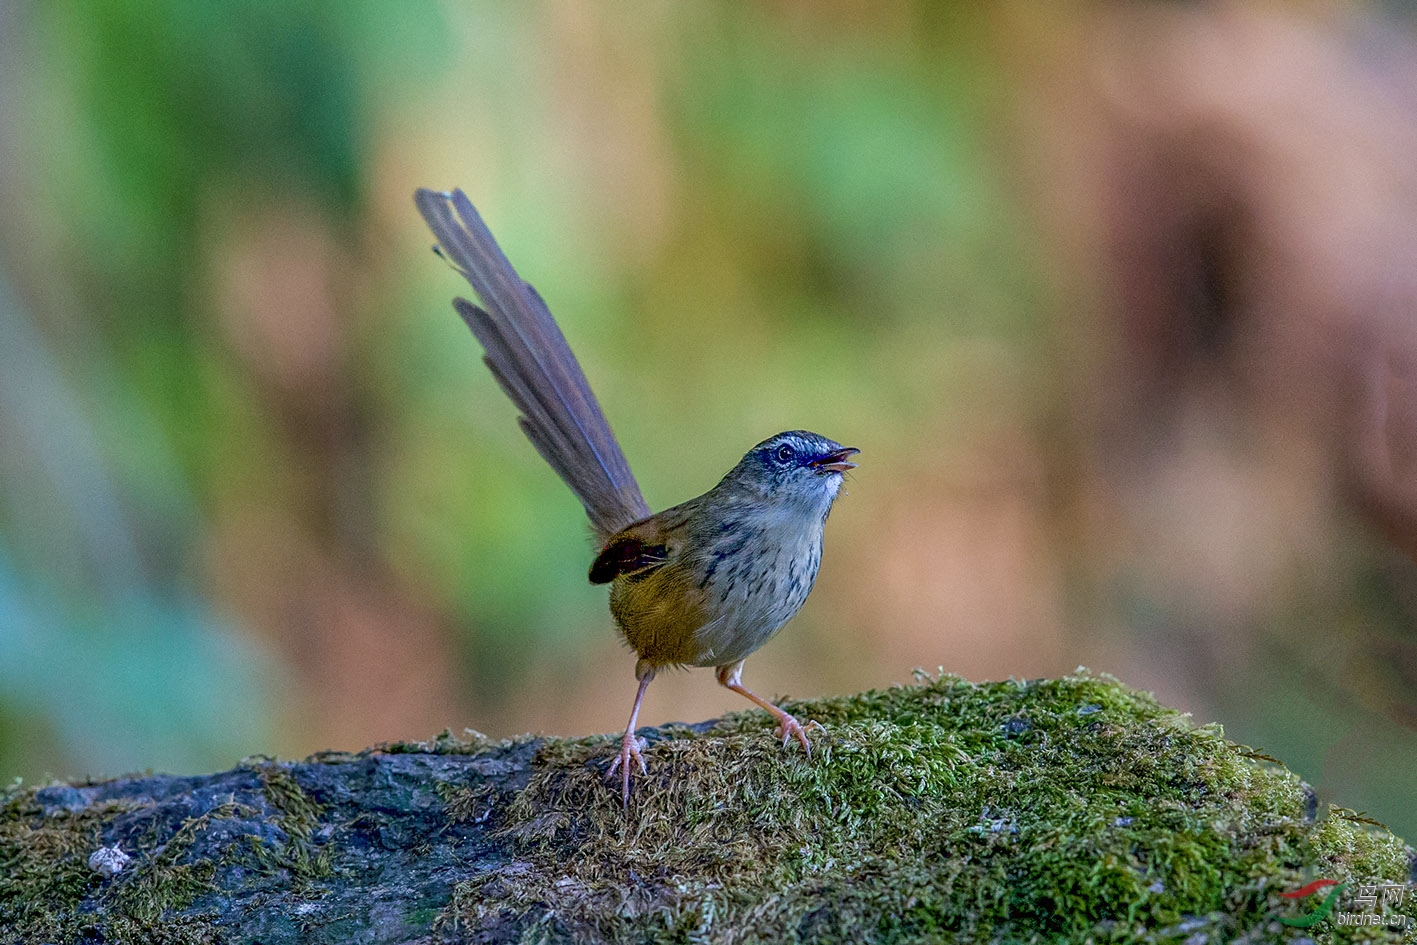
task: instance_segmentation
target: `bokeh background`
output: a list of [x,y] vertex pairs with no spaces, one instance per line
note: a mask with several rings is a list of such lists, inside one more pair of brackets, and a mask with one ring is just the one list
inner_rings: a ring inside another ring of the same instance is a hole
[[[915,666],[989,679],[1106,670],[1285,760],[1332,799],[1417,838],[1417,19],[1411,4],[1078,2],[383,3],[342,0],[18,0],[0,5],[0,778],[224,768],[248,753],[303,754],[472,727],[490,734],[610,732],[624,723],[635,683],[598,589],[583,580],[591,552],[579,506],[527,445],[448,299],[466,288],[436,257],[410,197],[415,186],[464,187],[562,322],[655,508],[701,493],[764,435],[806,426],[862,448],[861,464],[833,516],[819,586],[800,617],[748,664],[745,681],[767,695],[843,693],[908,680]],[[747,706],[700,671],[656,679],[642,721],[703,718]]]

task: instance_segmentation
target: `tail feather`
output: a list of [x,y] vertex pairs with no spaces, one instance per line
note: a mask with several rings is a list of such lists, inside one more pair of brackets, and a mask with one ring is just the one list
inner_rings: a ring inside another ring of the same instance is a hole
[[550,421],[554,407],[545,403],[543,391],[528,389],[520,377],[506,374],[498,365],[508,363],[508,354],[487,313],[463,299],[454,299],[455,306],[489,354],[483,357],[484,362],[502,390],[521,409],[523,416],[519,418],[519,426],[538,452],[579,496],[582,490],[577,484],[579,467],[568,467],[566,458],[579,455],[574,444],[560,427]]
[[518,276],[466,195],[456,190],[450,194],[421,189],[415,193],[415,202],[448,258],[469,282],[484,307],[459,298],[453,304],[484,348],[484,359],[496,380],[521,413],[520,426],[538,452],[578,496],[601,539],[651,514],[626,460],[575,357],[540,295]]

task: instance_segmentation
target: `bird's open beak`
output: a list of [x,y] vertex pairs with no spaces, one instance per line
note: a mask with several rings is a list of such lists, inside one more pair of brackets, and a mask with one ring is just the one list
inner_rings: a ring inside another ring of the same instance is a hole
[[851,469],[856,468],[857,464],[848,461],[847,458],[860,452],[856,447],[845,447],[812,461],[810,465],[819,470],[841,473]]

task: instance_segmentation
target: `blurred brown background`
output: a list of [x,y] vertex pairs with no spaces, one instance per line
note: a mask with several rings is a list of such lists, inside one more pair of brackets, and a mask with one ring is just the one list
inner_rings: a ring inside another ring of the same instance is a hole
[[[835,694],[907,680],[917,665],[985,679],[1107,670],[1282,758],[1333,800],[1417,833],[1417,15],[1405,4],[894,2],[417,4],[55,0],[0,6],[0,778],[225,767],[249,752],[305,753],[473,727],[488,733],[613,731],[633,696],[632,660],[612,631],[602,592],[583,581],[590,554],[579,506],[528,446],[448,300],[464,286],[435,256],[410,198],[415,186],[463,187],[563,324],[655,508],[704,491],[756,440],[802,426],[863,448],[862,463],[832,518],[819,586],[799,619],[748,664],[745,680],[764,694]],[[745,707],[703,672],[657,679],[641,720],[697,719]]]

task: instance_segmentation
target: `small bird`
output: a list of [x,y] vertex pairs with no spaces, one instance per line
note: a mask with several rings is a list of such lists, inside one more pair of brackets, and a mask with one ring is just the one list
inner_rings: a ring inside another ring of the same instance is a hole
[[648,774],[635,726],[647,686],[661,668],[675,666],[716,667],[718,683],[758,704],[776,718],[784,747],[795,737],[810,757],[811,744],[800,721],[748,689],[741,682],[743,663],[803,607],[819,569],[824,525],[856,450],[809,431],[784,431],[757,444],[707,493],[653,515],[582,371],[541,296],[517,275],[469,199],[459,189],[449,193],[418,189],[414,201],[438,241],[437,249],[470,283],[482,306],[457,297],[452,303],[485,350],[484,363],[520,412],[519,425],[532,444],[584,505],[599,549],[588,573],[592,584],[610,584],[610,611],[624,639],[639,657],[635,670],[639,686],[620,749],[606,775],[621,773],[622,803],[628,805],[632,762]]

